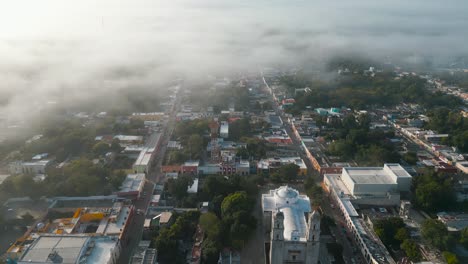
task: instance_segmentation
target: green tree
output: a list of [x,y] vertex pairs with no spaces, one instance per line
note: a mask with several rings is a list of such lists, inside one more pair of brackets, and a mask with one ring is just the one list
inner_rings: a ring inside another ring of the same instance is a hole
[[388,217],[390,218],[380,219],[376,220],[374,224],[374,229],[376,233],[385,245],[388,246],[392,245],[393,246],[398,246],[401,242],[394,238],[400,228],[404,228],[406,226],[405,225],[402,219],[398,217]]
[[397,240],[401,242],[405,241],[405,240],[409,239],[409,235],[407,229],[403,227],[402,227],[398,229],[394,237]]
[[251,200],[247,196],[246,192],[236,192],[232,194],[231,194],[224,198],[223,203],[222,201],[221,207],[222,217],[228,217],[239,211],[244,211],[248,212],[252,209],[253,205]]
[[306,190],[307,195],[311,198],[312,202],[312,205],[316,206],[320,206],[322,204],[324,197],[324,195],[322,187],[317,185],[315,185],[307,189]]
[[413,240],[407,239],[402,242],[401,247],[404,251],[407,257],[413,262],[417,262],[421,260],[422,259],[420,251],[418,246]]
[[247,118],[243,118],[231,123],[229,127],[229,138],[232,140],[238,140],[243,137],[250,136],[252,128],[251,129],[250,120]]
[[432,219],[427,219],[422,223],[421,230],[421,234],[424,240],[428,242],[431,245],[439,249],[444,249],[448,247],[449,243],[449,236],[448,231],[444,224],[438,220]]
[[98,142],[93,146],[92,151],[96,157],[101,156],[105,154],[111,149],[109,145],[107,143],[103,142]]
[[208,212],[209,213],[202,214],[200,217],[199,223],[200,227],[204,230],[208,238],[216,242],[219,238],[220,230],[220,221],[216,215],[214,213]]
[[414,179],[415,193],[415,197],[416,205],[427,211],[434,212],[448,209],[456,203],[456,198],[453,190],[453,186],[450,179],[444,177],[433,172],[427,172],[420,176],[419,176]]
[[252,200],[247,196],[246,192],[236,192],[227,196],[223,201],[221,205],[222,223],[222,228],[224,235],[224,243],[237,249],[241,249],[245,244],[245,242],[249,237],[251,233],[256,226],[256,220],[250,213],[253,207]]
[[403,158],[408,164],[412,165],[416,165],[416,164],[418,160],[417,154],[414,152],[410,152],[412,151],[405,153],[403,157]]
[[219,243],[210,239],[207,239],[203,242],[202,247],[202,263],[211,264],[217,264],[219,259],[219,255],[220,249]]
[[169,179],[166,183],[166,188],[180,203],[185,197],[189,196],[187,192],[189,185],[190,187],[193,183],[193,178],[187,175],[182,175],[175,179]]
[[467,249],[468,249],[468,227],[464,228],[460,233],[460,238],[459,242]]
[[189,138],[188,140],[187,147],[191,158],[194,159],[198,157],[203,150],[204,144],[203,138],[200,135],[196,134],[192,134]]
[[298,165],[291,163],[289,164],[287,164],[280,167],[277,173],[281,177],[281,181],[284,182],[291,182],[297,179],[299,174],[300,168]]
[[158,259],[160,262],[171,263],[175,263],[176,259],[179,254],[178,253],[178,245],[177,241],[169,228],[163,228],[158,235],[155,240],[155,244],[158,251]]
[[123,149],[120,145],[120,140],[118,138],[114,138],[116,139],[113,139],[110,147],[110,150],[116,153],[120,153]]
[[447,262],[447,264],[460,264],[460,262],[455,254],[447,251],[444,251],[443,254],[444,257]]

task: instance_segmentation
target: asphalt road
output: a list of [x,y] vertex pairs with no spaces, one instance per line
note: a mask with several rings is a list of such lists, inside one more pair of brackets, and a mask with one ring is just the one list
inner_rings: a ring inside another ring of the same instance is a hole
[[[144,187],[144,192],[146,195],[137,200],[133,201],[133,205],[135,206],[135,214],[127,232],[127,238],[122,243],[122,250],[118,264],[128,264],[130,259],[130,258],[142,237],[144,223],[146,215],[151,199],[155,184],[163,183],[165,179],[161,171],[161,167],[167,147],[167,145],[175,126],[175,118],[181,103],[180,95],[176,97],[175,106],[169,117],[169,119],[163,131],[160,139],[161,143],[154,156],[151,169],[147,175],[147,180]],[[137,214],[137,210],[141,210],[143,214]],[[154,140],[154,137],[150,137],[148,140]]]
[[[345,229],[347,228],[342,215],[337,207],[333,208],[331,206],[331,199],[326,199],[321,206],[324,213],[334,219],[337,225],[334,227],[330,227],[330,230],[333,236],[338,243],[342,244],[343,248],[343,258],[346,263],[351,263],[352,258],[358,259],[360,254],[359,252],[353,253],[353,246],[351,241],[347,238],[347,234],[349,234],[349,230]],[[277,115],[281,117],[286,131],[293,142],[293,145],[296,146],[309,171],[313,171],[314,169],[310,161],[306,156],[301,146],[301,142],[296,136],[292,129],[291,124],[287,120],[281,108],[280,110],[278,103],[274,99],[272,94],[271,99],[274,109]],[[265,79],[263,78],[265,85],[270,88],[267,83]]]
[[347,228],[346,224],[342,215],[339,209],[335,205],[333,209],[331,206],[332,202],[330,198],[327,197],[322,204],[321,207],[324,213],[325,214],[331,217],[335,220],[336,226],[334,227],[330,227],[330,231],[337,242],[343,246],[343,258],[346,263],[351,263],[351,259],[355,257],[357,261],[357,256],[361,254],[359,252],[353,253],[353,245],[347,237],[350,233],[350,232]]

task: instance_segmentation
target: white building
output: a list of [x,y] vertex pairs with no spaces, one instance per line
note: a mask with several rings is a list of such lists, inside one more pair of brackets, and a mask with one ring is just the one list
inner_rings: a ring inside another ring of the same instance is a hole
[[46,174],[46,168],[51,164],[51,160],[37,160],[39,161],[24,162],[20,161],[16,161],[9,164],[9,172],[12,174],[30,174],[35,175]]
[[384,164],[384,168],[350,167],[344,167],[341,174],[324,174],[324,185],[337,205],[343,216],[347,226],[353,236],[354,241],[359,247],[366,263],[371,264],[394,264],[395,262],[385,247],[377,236],[358,213],[355,208],[355,204],[359,204],[383,206],[391,205],[392,206],[400,205],[400,191],[409,191],[411,184],[411,176],[398,164]]
[[410,191],[412,177],[400,164],[384,164],[384,168],[374,167],[347,167],[343,168],[341,176],[340,175],[341,180],[353,196],[385,196],[389,193],[404,191]]
[[288,186],[283,186],[275,190],[271,190],[268,194],[262,194],[262,204],[265,229],[270,231],[270,239],[267,243],[271,243],[269,256],[271,264],[294,263],[314,264],[318,263],[319,256],[320,222],[320,214],[316,211],[312,212],[309,198],[304,195],[300,195],[298,191]]
[[220,131],[220,136],[223,138],[228,138],[229,134],[229,123],[225,121],[223,121],[221,122]]
[[86,236],[48,235],[44,235],[37,238],[24,253],[17,262],[19,264],[26,264],[33,263],[37,264],[56,263],[68,263],[91,264],[95,263],[112,264],[116,263],[120,255],[120,243],[117,237],[99,236],[94,237]]
[[144,148],[140,153],[137,159],[133,165],[133,169],[135,173],[148,173],[149,169],[151,166],[152,159],[153,157],[153,153],[154,149],[150,148]]

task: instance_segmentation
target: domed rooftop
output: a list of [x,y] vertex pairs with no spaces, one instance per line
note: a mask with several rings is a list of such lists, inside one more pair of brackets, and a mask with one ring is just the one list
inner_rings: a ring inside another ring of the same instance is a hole
[[282,186],[276,190],[276,195],[281,198],[295,198],[299,195],[298,191],[288,186]]
[[289,204],[295,204],[297,201],[299,197],[299,192],[296,190],[288,186],[281,186],[281,187],[275,190],[275,199],[276,205],[280,207],[285,206]]

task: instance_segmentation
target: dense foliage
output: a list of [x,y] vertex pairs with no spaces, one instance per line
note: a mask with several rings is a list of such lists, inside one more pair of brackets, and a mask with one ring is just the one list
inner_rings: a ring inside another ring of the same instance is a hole
[[265,157],[266,156],[266,152],[270,149],[265,141],[261,139],[253,137],[244,137],[240,140],[248,145],[247,146],[246,148],[239,148],[236,154],[239,157],[246,159],[252,158],[257,160]]
[[173,216],[176,220],[170,227],[166,227],[162,228],[158,236],[154,240],[156,247],[158,251],[158,261],[161,263],[185,263],[186,252],[184,252],[182,243],[179,241],[184,240],[190,240],[196,229],[198,221],[200,214],[198,211],[191,211],[182,214]]
[[172,164],[179,163],[185,160],[190,159],[199,159],[208,141],[203,136],[209,133],[209,120],[204,120],[198,119],[196,120],[178,122],[174,130],[173,139],[180,141],[183,147],[183,150],[177,151],[173,151],[169,156],[168,163]]
[[462,101],[457,97],[439,92],[431,93],[427,88],[426,80],[415,76],[407,76],[399,78],[392,72],[382,72],[372,76],[360,73],[354,74],[342,75],[333,81],[323,82],[304,80],[300,80],[298,75],[293,78],[294,82],[289,78],[284,77],[279,81],[289,89],[311,87],[311,92],[304,95],[300,95],[296,97],[295,109],[304,109],[307,105],[313,108],[320,107],[334,107],[347,106],[356,109],[365,109],[371,106],[392,106],[403,103],[417,103],[425,107],[430,108],[441,106],[457,106],[462,105]]
[[443,223],[437,220],[433,219],[427,219],[422,223],[421,228],[421,234],[423,239],[432,246],[441,250],[449,249],[453,243],[453,238],[449,234],[447,229]]
[[0,186],[0,191],[15,196],[29,196],[34,199],[40,198],[42,196],[79,196],[100,195],[109,194],[120,186],[126,175],[123,171],[113,171],[109,168],[93,164],[89,159],[81,159],[73,161],[62,169],[57,169],[53,168],[49,170],[47,178],[41,182],[35,182],[32,175],[19,175],[10,177],[3,182]]
[[406,256],[413,262],[417,262],[421,260],[422,258],[421,253],[417,244],[415,241],[409,239],[405,239],[401,245],[401,249],[405,252]]
[[453,146],[457,147],[463,152],[468,152],[468,118],[464,117],[459,111],[454,110],[450,110],[446,108],[438,108],[429,112],[428,115],[430,119],[425,128],[431,129],[440,133],[448,133],[449,135],[448,139],[443,142]]
[[298,165],[294,164],[290,163],[292,164],[287,164],[283,165],[275,172],[270,175],[271,180],[276,183],[287,183],[295,181],[298,177],[299,171],[300,169]]
[[345,159],[355,159],[360,165],[367,166],[380,166],[385,162],[390,163],[399,161],[400,157],[392,144],[387,139],[393,136],[393,133],[387,133],[379,129],[373,130],[369,129],[370,120],[367,115],[361,115],[356,118],[352,115],[347,115],[341,122],[337,123],[333,126],[334,132],[327,135],[328,138],[334,140],[329,146],[328,149],[329,154],[342,157]]
[[382,241],[386,246],[399,246],[404,240],[408,238],[407,232],[405,236],[405,225],[402,219],[398,217],[391,217],[389,218],[376,220],[374,224],[374,229],[376,233]]
[[456,203],[456,199],[453,188],[453,184],[451,178],[447,176],[442,174],[438,174],[432,171],[428,170],[422,175],[413,178],[413,189],[415,196],[414,198],[416,206],[430,212],[437,212],[447,210],[453,207]]

